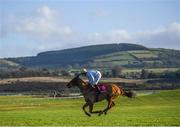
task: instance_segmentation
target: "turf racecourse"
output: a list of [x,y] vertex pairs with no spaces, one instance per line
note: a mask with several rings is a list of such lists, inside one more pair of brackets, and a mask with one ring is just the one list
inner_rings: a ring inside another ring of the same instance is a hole
[[[139,125],[144,126],[180,126],[180,90],[173,90],[169,91],[164,91],[159,93],[139,96],[135,99],[129,99],[125,97],[120,97],[116,102],[116,106],[106,115],[98,116],[93,114],[92,117],[85,116],[81,108],[84,103],[84,99],[56,99],[46,98],[31,96],[0,96],[0,126],[51,126],[61,125],[76,126],[80,125],[85,126],[83,125],[92,126],[117,126],[122,125],[131,126],[135,126]],[[105,108],[106,102],[102,102],[95,105],[96,109],[100,109]]]

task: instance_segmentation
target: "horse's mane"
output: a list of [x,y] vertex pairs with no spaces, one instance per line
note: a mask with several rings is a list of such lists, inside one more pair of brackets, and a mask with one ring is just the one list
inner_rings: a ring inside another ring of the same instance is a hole
[[81,80],[82,83],[86,84],[86,86],[89,86],[87,82],[86,82],[80,78],[80,74],[79,74],[74,78],[79,78],[77,79]]

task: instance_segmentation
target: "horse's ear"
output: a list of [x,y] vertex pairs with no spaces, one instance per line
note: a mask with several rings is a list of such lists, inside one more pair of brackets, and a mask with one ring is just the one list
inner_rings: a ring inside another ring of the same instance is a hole
[[79,78],[80,74],[77,74],[76,77]]

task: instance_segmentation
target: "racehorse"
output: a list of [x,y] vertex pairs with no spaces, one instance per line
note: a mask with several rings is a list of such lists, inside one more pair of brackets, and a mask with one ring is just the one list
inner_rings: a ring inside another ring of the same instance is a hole
[[[115,99],[119,96],[126,96],[130,98],[132,98],[134,94],[130,91],[128,92],[124,90],[120,87],[119,87],[115,84],[103,84],[104,88],[106,88],[106,90],[105,92],[101,92],[98,94],[97,95],[97,90],[93,88],[80,78],[79,75],[78,75],[70,81],[67,85],[68,89],[69,88],[73,86],[77,86],[80,90],[85,99],[85,103],[82,108],[84,112],[87,116],[91,116],[90,112],[91,113],[98,113],[100,117],[103,113],[106,115],[108,110],[115,106],[114,99]],[[93,111],[93,107],[94,103],[104,100],[106,99],[108,103],[107,107],[103,110],[95,111]],[[84,109],[88,106],[89,106],[89,113]]]

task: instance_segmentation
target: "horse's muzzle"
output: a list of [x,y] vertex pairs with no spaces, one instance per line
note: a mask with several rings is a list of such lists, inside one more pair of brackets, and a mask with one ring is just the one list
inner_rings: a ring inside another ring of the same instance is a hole
[[72,87],[72,86],[69,82],[66,86],[69,88]]

